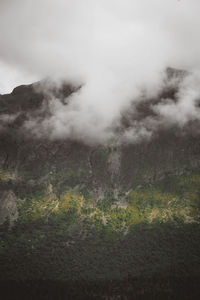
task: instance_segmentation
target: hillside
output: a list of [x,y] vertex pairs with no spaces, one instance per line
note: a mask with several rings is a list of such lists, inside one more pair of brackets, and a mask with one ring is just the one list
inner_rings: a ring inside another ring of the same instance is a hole
[[[35,136],[23,126],[29,118],[46,118],[50,115],[48,95],[38,88],[42,83],[36,83],[32,85],[16,87],[9,95],[0,95],[0,237],[1,289],[12,297],[12,293],[21,293],[25,298],[30,292],[38,299],[54,299],[55,292],[62,300],[65,294],[72,299],[112,299],[154,299],[159,296],[163,299],[198,299],[199,294],[198,287],[200,276],[200,144],[199,122],[192,121],[182,128],[174,124],[158,127],[150,139],[142,138],[133,143],[112,141],[104,145],[87,143],[73,139],[50,139],[46,136]],[[151,104],[170,97],[176,101],[176,94],[178,87],[165,87],[156,99],[146,99],[138,104],[136,117],[134,111],[122,114],[121,127],[116,130],[121,131],[130,126],[133,118],[144,119],[156,113],[151,110]],[[58,88],[53,87],[51,93],[62,101],[81,88],[64,84]],[[181,79],[185,72],[168,70],[168,77],[175,76]]]

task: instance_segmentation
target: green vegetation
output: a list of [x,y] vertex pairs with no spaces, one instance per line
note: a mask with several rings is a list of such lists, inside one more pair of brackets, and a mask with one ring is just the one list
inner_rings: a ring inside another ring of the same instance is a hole
[[79,223],[80,219],[75,218],[69,222],[69,215],[65,215],[65,223],[63,218],[56,219],[46,222],[39,220],[25,224],[19,224],[2,239],[1,246],[1,279],[18,280],[45,279],[62,281],[67,280],[99,280],[103,279],[108,280],[118,280],[136,276],[139,277],[145,274],[145,276],[163,273],[167,276],[171,274],[175,275],[181,272],[185,277],[189,274],[198,275],[200,271],[200,260],[199,256],[200,246],[199,242],[200,236],[200,229],[198,224],[183,224],[181,227],[175,226],[171,223],[149,225],[144,223],[137,224],[126,236],[119,233],[112,234],[102,226],[98,215],[96,219],[95,230],[91,230],[92,235],[87,235],[83,236],[84,232]]
[[91,280],[95,279],[102,280],[113,279],[118,280],[143,274],[150,275],[162,272],[166,274],[183,272],[186,277],[191,272],[196,276],[200,270],[199,244],[200,236],[199,216],[200,204],[200,172],[195,171],[185,175],[171,177],[151,185],[145,185],[121,194],[117,200],[110,191],[102,200],[96,200],[91,192],[85,187],[80,190],[67,188],[59,193],[51,183],[44,191],[28,195],[18,203],[19,217],[14,226],[10,229],[8,222],[0,226],[1,241],[0,246],[0,255],[2,263],[2,275],[8,279],[21,280],[30,279],[66,280],[80,279]]
[[0,181],[6,181],[10,179],[15,179],[15,176],[11,171],[2,169],[1,167],[0,170]]
[[120,199],[116,200],[111,192],[97,203],[91,193],[85,188],[79,192],[75,189],[68,189],[58,194],[55,193],[52,185],[50,184],[47,190],[34,195],[30,195],[19,203],[19,208],[20,216],[17,222],[27,222],[39,219],[49,220],[57,218],[58,219],[67,214],[78,216],[80,219],[79,224],[84,227],[86,223],[88,231],[88,223],[100,230],[127,233],[130,228],[136,224],[143,223],[152,223],[174,222],[174,224],[185,223],[195,223],[200,221],[200,172],[194,172],[187,175],[173,176],[165,180],[156,183],[152,185],[141,186],[135,190],[131,190],[126,194],[122,194]]

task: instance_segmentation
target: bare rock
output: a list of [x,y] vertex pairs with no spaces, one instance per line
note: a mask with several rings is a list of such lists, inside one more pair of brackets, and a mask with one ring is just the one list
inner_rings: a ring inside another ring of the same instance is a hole
[[0,194],[0,225],[4,223],[7,220],[5,219],[9,219],[10,226],[12,226],[13,225],[15,220],[17,220],[18,216],[18,212],[17,203],[18,200],[16,196],[13,192],[14,191],[8,190],[10,191],[2,191]]

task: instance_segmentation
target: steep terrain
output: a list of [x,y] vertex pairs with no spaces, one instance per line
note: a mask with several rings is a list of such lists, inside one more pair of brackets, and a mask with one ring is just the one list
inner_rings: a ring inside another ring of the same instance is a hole
[[[2,290],[7,291],[11,285],[14,292],[19,290],[23,281],[23,292],[26,298],[30,285],[34,294],[38,286],[37,299],[52,299],[55,289],[60,295],[60,300],[66,292],[73,299],[94,298],[139,299],[149,299],[155,295],[164,299],[189,299],[192,290],[194,297],[198,297],[198,283],[200,268],[200,135],[198,131],[199,123],[195,121],[189,123],[182,129],[175,125],[158,127],[150,139],[142,138],[133,143],[110,142],[105,145],[89,144],[71,139],[60,139],[52,140],[45,136],[34,136],[24,125],[29,118],[44,118],[51,114],[48,108],[48,95],[39,88],[40,82],[32,85],[17,87],[10,95],[0,95],[0,254]],[[175,100],[177,88],[165,88],[157,98],[146,100],[138,104],[137,111],[122,114],[121,129],[130,127],[132,118],[142,119],[154,114],[151,108],[151,103],[170,97]],[[61,101],[79,89],[65,84],[58,88],[53,87],[51,91]],[[175,75],[180,78],[185,74],[177,71]],[[175,73],[169,68],[169,77]]]

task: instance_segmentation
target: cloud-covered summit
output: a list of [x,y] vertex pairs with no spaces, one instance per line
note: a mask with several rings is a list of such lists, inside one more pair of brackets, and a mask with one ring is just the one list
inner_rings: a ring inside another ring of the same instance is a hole
[[[50,108],[52,113],[51,117],[40,122],[40,127],[37,131],[47,133],[54,137],[68,137],[73,134],[78,138],[105,141],[111,138],[116,134],[114,129],[120,125],[121,116],[123,112],[133,108],[141,100],[144,93],[150,99],[159,95],[160,91],[163,87],[164,72],[168,66],[188,70],[191,75],[184,79],[176,96],[176,102],[169,100],[160,103],[153,108],[164,122],[177,122],[181,127],[190,120],[199,119],[199,111],[197,105],[199,95],[200,43],[199,33],[200,21],[199,17],[200,5],[198,0],[167,1],[153,0],[84,0],[67,0],[21,0],[17,1],[3,0],[0,5],[0,60],[14,69],[38,79],[48,77],[59,83],[64,80],[75,86],[82,86],[79,92],[72,94],[67,105],[50,95]],[[155,120],[141,124],[133,120],[131,129],[127,135],[133,140],[140,134],[149,135],[149,124],[155,124]],[[25,126],[33,131],[38,120],[30,119]],[[156,124],[161,121],[156,120]]]

